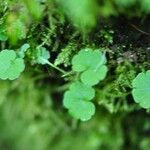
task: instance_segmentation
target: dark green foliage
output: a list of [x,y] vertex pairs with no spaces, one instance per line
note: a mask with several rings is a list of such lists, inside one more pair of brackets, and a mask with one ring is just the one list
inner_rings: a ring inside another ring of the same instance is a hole
[[0,0],[0,101],[0,150],[85,150],[145,150],[149,150],[150,146],[150,139],[149,86],[150,50],[150,0],[44,0]]

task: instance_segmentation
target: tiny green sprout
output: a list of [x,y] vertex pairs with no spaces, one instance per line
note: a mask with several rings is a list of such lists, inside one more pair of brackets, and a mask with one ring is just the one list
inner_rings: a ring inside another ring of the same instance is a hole
[[48,65],[54,68],[64,74],[66,74],[66,72],[60,68],[51,63],[48,59],[50,58],[50,54],[48,50],[44,47],[40,47],[42,46],[36,48],[36,61],[38,64],[47,65]]
[[38,58],[36,60],[38,64],[42,64],[42,65],[46,64],[50,64],[49,63],[48,59],[50,58],[50,54],[48,50],[46,48],[42,47],[37,47],[36,51],[37,50],[36,56],[37,54],[36,58]]
[[28,43],[24,43],[26,44],[23,44],[19,50],[18,55],[19,57],[24,58],[25,56],[25,54],[28,48],[29,50],[30,46]]
[[107,72],[107,68],[105,64],[106,63],[106,59],[105,54],[101,54],[103,53],[98,50],[99,49],[94,50],[87,48],[82,50],[79,53],[73,57],[72,62],[72,69],[77,72],[80,72],[81,74],[81,81],[85,84],[92,86],[97,84],[102,80],[105,78]]
[[63,103],[66,108],[68,108],[70,114],[77,119],[79,119],[83,121],[86,121],[90,119],[94,115],[95,111],[95,107],[93,103],[90,101],[94,98],[95,94],[95,90],[91,87],[80,82],[74,82],[70,87],[69,91],[65,92],[64,97]]
[[6,80],[5,79],[13,80],[19,77],[21,72],[25,69],[25,67],[24,60],[22,58],[18,58],[15,51],[13,50],[2,50],[0,53],[0,79]]
[[135,101],[135,102],[139,103],[140,106],[147,109],[150,108],[150,70],[148,70],[148,71],[144,73],[144,72],[138,74],[136,78],[133,80],[132,85],[133,87],[132,94]]

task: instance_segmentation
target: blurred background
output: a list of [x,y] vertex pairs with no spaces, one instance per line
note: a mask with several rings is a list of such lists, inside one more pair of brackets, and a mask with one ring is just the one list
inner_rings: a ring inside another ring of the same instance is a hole
[[[150,27],[150,0],[69,0],[0,0],[0,49],[13,49],[17,51],[24,43],[29,43],[30,47],[25,58],[26,64],[26,69],[19,79],[12,81],[4,81],[0,80],[0,150],[150,150],[150,111],[142,109],[139,105],[135,103],[131,95],[131,83],[137,73],[150,68]],[[105,81],[95,87],[97,92],[94,102],[96,106],[96,113],[92,119],[86,122],[76,120],[70,116],[62,104],[63,94],[67,89],[72,80],[71,78],[62,78],[60,73],[53,68],[42,66],[35,64],[34,54],[37,46],[42,45],[51,52],[51,61],[56,65],[66,70],[71,70],[70,64],[72,56],[83,47],[100,47],[107,51],[109,72]]]

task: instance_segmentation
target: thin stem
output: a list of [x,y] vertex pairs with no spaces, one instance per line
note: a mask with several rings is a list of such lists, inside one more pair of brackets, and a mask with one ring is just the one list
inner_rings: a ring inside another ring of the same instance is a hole
[[60,68],[51,63],[52,62],[47,62],[47,64],[59,71],[64,74],[68,73],[67,72]]
[[67,73],[61,76],[64,77],[65,77],[70,75],[74,73],[73,71],[69,71],[71,72],[65,72]]

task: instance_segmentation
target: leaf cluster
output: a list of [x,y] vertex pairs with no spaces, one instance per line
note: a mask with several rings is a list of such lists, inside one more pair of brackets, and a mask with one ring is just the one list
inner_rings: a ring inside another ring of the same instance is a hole
[[94,114],[95,112],[95,107],[93,103],[90,101],[94,98],[95,94],[95,91],[93,87],[91,87],[99,83],[99,81],[103,80],[105,78],[107,71],[107,67],[105,66],[106,60],[105,54],[103,54],[97,49],[95,50],[88,48],[85,49],[82,49],[78,54],[73,57],[72,62],[72,68],[74,72],[80,73],[78,81],[73,83],[70,87],[68,91],[64,94],[64,106],[69,109],[69,113],[74,117],[83,121],[89,120]]

